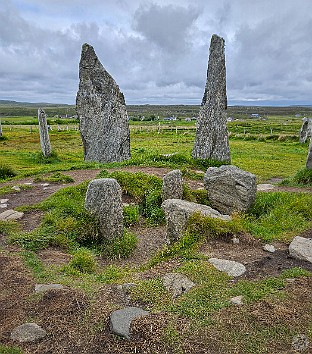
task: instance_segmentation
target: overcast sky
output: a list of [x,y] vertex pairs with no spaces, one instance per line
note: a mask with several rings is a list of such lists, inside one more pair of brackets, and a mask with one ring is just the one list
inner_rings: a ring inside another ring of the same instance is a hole
[[86,42],[92,45],[104,67],[114,78],[125,95],[127,104],[200,104],[204,92],[209,48],[211,35],[215,33],[223,37],[226,45],[227,89],[229,104],[287,105],[292,104],[312,104],[312,0],[153,0],[0,0],[0,99],[34,102],[74,103],[79,82],[78,69],[82,44]]

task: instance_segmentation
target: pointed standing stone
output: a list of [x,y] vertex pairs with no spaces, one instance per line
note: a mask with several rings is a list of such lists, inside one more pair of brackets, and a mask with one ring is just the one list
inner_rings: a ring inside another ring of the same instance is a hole
[[40,141],[42,152],[45,157],[47,157],[51,156],[52,150],[49,137],[47,121],[45,111],[40,108],[38,110],[38,121],[39,125]]
[[206,85],[198,120],[197,125],[195,141],[192,156],[197,159],[208,159],[226,162],[230,162],[230,153],[228,137],[226,110],[227,108],[226,81],[225,55],[224,52],[224,39],[214,34],[211,39]]
[[306,164],[306,168],[310,170],[312,170],[312,139],[311,137],[309,148]]
[[96,161],[101,163],[122,161],[130,158],[130,138],[129,125],[124,96],[115,81],[105,69],[98,59],[92,46],[85,44],[82,47],[81,59],[79,66],[79,75],[80,79],[79,88],[76,99],[76,106],[78,117],[80,121],[80,130],[84,148],[84,157],[86,161]]

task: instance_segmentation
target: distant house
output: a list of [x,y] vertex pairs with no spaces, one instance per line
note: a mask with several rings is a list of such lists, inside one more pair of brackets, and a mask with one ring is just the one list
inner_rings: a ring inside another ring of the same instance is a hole
[[296,114],[295,116],[296,118],[301,117],[301,114]]
[[228,116],[227,121],[230,122],[234,121],[234,118],[233,117],[229,117]]
[[259,114],[255,113],[254,113],[250,115],[252,118],[258,118],[261,116]]
[[186,122],[190,122],[191,120],[191,118],[187,117],[185,119]]

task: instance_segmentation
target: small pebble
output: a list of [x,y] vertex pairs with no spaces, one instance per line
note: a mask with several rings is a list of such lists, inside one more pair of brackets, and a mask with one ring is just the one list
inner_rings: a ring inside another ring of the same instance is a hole
[[274,253],[276,250],[274,246],[269,244],[265,244],[263,247],[263,250],[271,253]]
[[18,186],[13,186],[12,189],[16,191],[21,191],[21,188]]
[[237,296],[230,299],[230,302],[236,305],[242,305],[243,303],[243,296],[239,295],[241,296]]
[[8,207],[8,205],[6,204],[1,203],[0,205],[0,209],[1,207],[3,209]]
[[4,204],[8,202],[10,200],[8,199],[0,199],[0,204]]
[[232,240],[233,244],[239,244],[240,241],[239,238],[233,237]]

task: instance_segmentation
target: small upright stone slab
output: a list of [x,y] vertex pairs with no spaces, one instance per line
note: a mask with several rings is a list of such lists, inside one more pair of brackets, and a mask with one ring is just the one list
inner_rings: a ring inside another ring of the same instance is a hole
[[38,110],[38,121],[39,125],[40,141],[42,152],[45,157],[47,157],[51,156],[52,150],[49,137],[47,121],[45,111],[40,108]]
[[186,229],[187,223],[189,219],[195,212],[199,212],[203,215],[208,216],[214,218],[218,218],[222,220],[229,221],[231,218],[227,215],[222,215],[217,211],[208,206],[195,203],[183,200],[177,199],[168,199],[163,202],[162,207],[164,211],[166,219],[167,229],[167,238],[168,244],[175,241],[182,237]]
[[135,319],[149,314],[149,312],[137,307],[127,307],[113,312],[110,317],[110,327],[112,332],[117,335],[130,339],[130,330],[131,322]]
[[220,167],[212,167],[208,168],[204,177],[204,183],[212,206],[222,213],[231,214],[235,211],[244,212],[248,210],[251,207],[255,200],[257,188],[256,183],[256,176],[248,172],[244,171],[233,165],[225,165]]
[[110,240],[123,235],[123,219],[122,196],[122,192],[121,188],[116,180],[111,178],[103,178],[91,181],[88,186],[85,202],[85,207],[91,214],[95,216],[99,223],[100,227],[101,237]]
[[24,213],[23,212],[19,212],[12,209],[10,209],[5,211],[1,213],[0,214],[0,220],[8,221],[13,220],[17,220],[21,219],[24,215]]
[[162,198],[163,200],[170,199],[182,199],[183,195],[183,189],[182,172],[179,170],[173,170],[166,174],[163,178],[162,194]]
[[99,60],[92,46],[88,44],[83,44],[82,49],[81,58],[79,66],[79,77],[80,79],[79,88],[76,99],[76,107],[78,116],[80,123],[80,131],[84,148],[84,157],[86,161],[95,161],[103,163],[112,162],[119,162],[130,158],[130,136],[129,123],[124,96],[116,82],[112,77],[105,69]]
[[15,341],[17,341],[21,343],[28,342],[34,342],[44,338],[47,334],[45,330],[35,323],[26,323],[17,327],[12,331],[11,335],[11,339]]
[[214,34],[211,39],[206,85],[197,123],[196,134],[192,156],[196,159],[208,159],[226,162],[230,162],[230,152],[228,135],[226,111],[227,107],[226,80],[225,55],[224,50],[224,39]]

